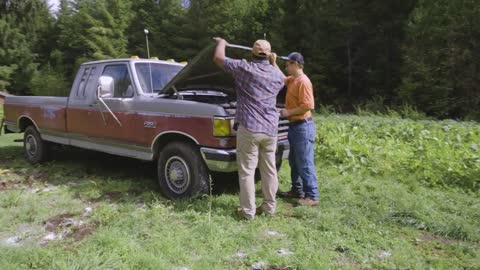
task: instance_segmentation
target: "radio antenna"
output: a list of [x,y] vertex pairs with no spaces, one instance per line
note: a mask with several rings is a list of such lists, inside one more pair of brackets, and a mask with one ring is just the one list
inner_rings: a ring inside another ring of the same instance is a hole
[[[150,60],[149,44],[148,39],[149,30],[148,29],[144,29],[145,37],[146,37],[147,55],[148,59]],[[151,64],[150,62],[148,63],[149,69],[150,87],[151,92],[153,93],[154,89],[153,88],[153,82],[152,75]]]

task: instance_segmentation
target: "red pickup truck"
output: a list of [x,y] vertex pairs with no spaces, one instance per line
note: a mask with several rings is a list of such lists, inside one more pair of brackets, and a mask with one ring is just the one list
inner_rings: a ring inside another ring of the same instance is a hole
[[[159,184],[164,195],[172,199],[185,198],[208,192],[210,175],[230,173],[233,177],[237,169],[236,162],[236,141],[233,121],[236,109],[236,96],[233,87],[233,78],[215,66],[212,60],[214,46],[208,46],[187,65],[174,62],[135,58],[98,61],[81,64],[72,86],[69,97],[11,96],[6,97],[4,107],[6,133],[17,132],[24,132],[24,148],[26,159],[31,163],[42,162],[47,158],[50,146],[56,144],[68,145],[133,158],[157,162]],[[288,124],[287,119],[280,119],[278,137],[277,166],[280,167],[283,158],[288,157],[289,147],[287,138]],[[230,48],[227,52],[234,55],[239,52]],[[283,106],[280,99],[279,107]]]

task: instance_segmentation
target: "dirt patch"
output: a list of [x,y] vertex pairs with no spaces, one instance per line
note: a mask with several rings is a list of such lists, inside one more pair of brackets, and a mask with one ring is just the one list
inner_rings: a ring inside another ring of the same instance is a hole
[[[73,214],[68,213],[59,215],[50,218],[44,222],[44,227],[45,231],[49,232],[46,236],[41,239],[40,245],[46,245],[50,241],[55,240],[59,240],[68,238],[72,239],[76,242],[80,241],[94,232],[96,228],[96,224],[89,224],[85,223],[81,220],[75,219]],[[91,213],[91,209],[87,210],[86,208],[83,218],[87,216]]]
[[44,222],[44,227],[46,231],[50,232],[54,232],[58,230],[59,229],[66,227],[70,227],[71,225],[75,225],[76,221],[76,220],[73,219],[74,214],[70,214],[66,213],[68,214],[63,214],[52,217],[45,221]]
[[[11,179],[7,181],[0,181],[0,192],[13,189],[18,189],[30,191],[33,193],[43,190],[39,187],[44,186],[46,182],[42,181],[46,179],[47,174],[40,172],[34,172],[33,174],[29,174],[26,170],[8,170],[0,169],[0,178],[2,180],[4,175],[10,176]],[[44,191],[47,192],[56,188],[57,187],[51,186],[47,186]],[[34,188],[34,184],[37,184],[38,188]]]
[[13,184],[10,182],[0,182],[0,192],[4,191],[8,189],[12,188]]
[[409,240],[415,245],[417,249],[423,253],[427,254],[434,257],[443,257],[448,256],[445,250],[446,245],[449,245],[458,242],[458,241],[429,233],[427,232],[421,232],[418,236]]
[[340,246],[336,246],[334,250],[339,253],[346,253],[350,252],[350,248],[349,248],[345,246],[339,245]]
[[[0,183],[0,192],[14,189],[19,190],[25,190],[29,191],[33,193],[34,189],[30,186],[26,186],[18,182],[2,182],[4,183]],[[39,190],[37,189],[35,192],[36,192]]]
[[72,238],[77,242],[78,242],[82,240],[86,237],[90,235],[95,231],[96,228],[97,227],[91,224],[83,224],[78,226],[73,227],[70,233],[65,236],[71,238]]
[[32,180],[39,181],[39,180],[47,182],[50,176],[49,173],[40,171],[34,171],[32,174],[27,176],[27,180]]
[[95,204],[103,201],[107,201],[112,203],[117,202],[123,198],[126,194],[121,192],[117,192],[116,191],[112,192],[106,192],[100,197],[92,200],[89,202]]
[[428,233],[424,233],[420,236],[420,240],[426,242],[436,242],[444,244],[455,244],[461,242],[458,240],[452,239],[445,237],[433,234]]

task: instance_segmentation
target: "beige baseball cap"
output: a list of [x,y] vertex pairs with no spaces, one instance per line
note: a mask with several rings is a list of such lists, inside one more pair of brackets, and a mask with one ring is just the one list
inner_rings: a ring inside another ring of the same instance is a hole
[[269,42],[265,40],[257,40],[253,45],[252,52],[255,56],[262,57],[266,57],[270,55],[271,51],[271,46]]

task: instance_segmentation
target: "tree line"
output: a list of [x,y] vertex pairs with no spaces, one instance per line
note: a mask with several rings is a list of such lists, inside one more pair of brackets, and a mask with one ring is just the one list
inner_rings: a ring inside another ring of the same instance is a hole
[[306,72],[312,80],[318,105],[340,112],[349,112],[360,106],[369,110],[377,111],[404,106],[410,106],[433,117],[446,118],[480,119],[480,3],[476,0],[224,0],[61,0],[59,10],[52,15],[46,0],[0,0],[0,88],[17,95],[66,95],[78,67],[84,61],[133,56],[146,57],[145,35],[142,29],[148,29],[151,55],[162,59],[173,58],[179,61],[189,60],[216,36],[221,36],[233,43],[247,45],[264,36],[272,43],[274,51],[282,55],[299,50],[306,58]]

